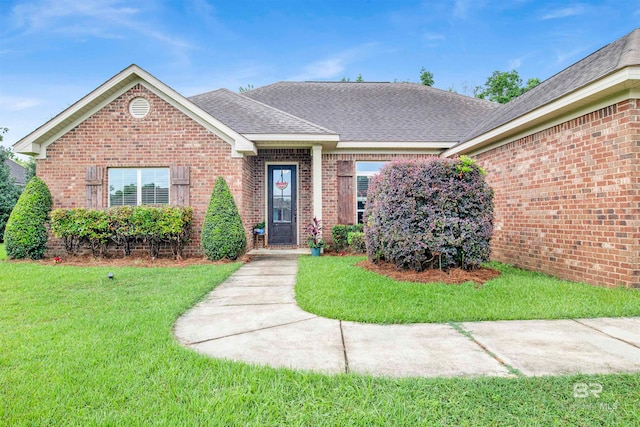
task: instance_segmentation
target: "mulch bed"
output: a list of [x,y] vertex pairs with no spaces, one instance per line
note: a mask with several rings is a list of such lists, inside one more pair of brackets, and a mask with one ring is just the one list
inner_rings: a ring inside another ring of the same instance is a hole
[[66,265],[82,267],[143,267],[147,268],[154,267],[186,267],[196,265],[215,265],[226,264],[232,262],[241,262],[246,263],[252,259],[248,254],[235,261],[211,261],[204,257],[190,257],[180,260],[176,260],[170,257],[164,257],[152,259],[147,255],[135,253],[128,257],[110,258],[95,258],[91,255],[62,256],[58,262],[55,258],[46,258],[37,261],[27,260],[10,260],[9,262],[32,262],[45,265]]
[[417,272],[410,270],[398,270],[393,264],[385,263],[375,264],[367,260],[356,263],[357,266],[398,281],[404,281],[429,284],[431,283],[462,284],[460,283],[473,282],[480,285],[496,277],[500,276],[500,272],[493,269],[482,267],[478,269],[468,271],[458,268],[450,269],[446,272],[441,270],[426,270],[422,272]]

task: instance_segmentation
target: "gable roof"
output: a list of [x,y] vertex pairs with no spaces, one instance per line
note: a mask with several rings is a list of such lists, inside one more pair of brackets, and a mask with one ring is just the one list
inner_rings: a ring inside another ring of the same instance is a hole
[[34,154],[40,157],[46,157],[46,147],[94,113],[137,84],[140,84],[232,145],[234,152],[244,154],[258,154],[255,145],[237,132],[220,121],[135,64],[132,64],[37,129],[14,144],[15,151],[26,154]]
[[401,141],[436,142],[458,142],[487,113],[497,108],[498,104],[483,100],[472,98],[414,83],[325,82],[280,82],[242,93],[247,97],[318,125],[332,130],[340,134],[340,141],[392,142]]
[[[551,104],[555,101],[576,94],[570,101],[572,105],[576,106],[580,105],[580,100],[584,104],[593,99],[594,92],[599,90],[599,97],[608,94],[629,88],[628,79],[637,79],[639,75],[625,75],[606,84],[582,95],[576,93],[580,90],[620,71],[640,64],[640,27],[625,36],[609,44],[546,80],[537,86],[490,113],[463,137],[459,145],[463,145],[468,142],[485,136],[490,132]],[[560,109],[553,108],[548,112],[558,115]],[[567,111],[566,106],[558,106]],[[452,151],[459,151],[456,146]]]
[[606,106],[640,93],[640,27],[572,65],[509,103],[502,105],[413,83],[337,82],[280,82],[239,94],[222,89],[186,98],[134,64],[128,67],[43,125],[13,145],[17,152],[46,157],[46,147],[98,110],[135,85],[140,84],[232,145],[234,156],[258,154],[256,143],[264,145],[295,144],[299,146],[321,143],[329,148],[376,150],[429,149],[444,156],[478,152],[573,117],[596,105]]
[[26,171],[25,167],[11,159],[7,158],[4,163],[9,167],[9,172],[10,176],[14,178],[17,185],[22,186],[26,185]]
[[314,124],[240,94],[224,89],[220,89],[191,97],[188,99],[238,132],[245,134],[303,134],[326,135],[335,135],[336,132]]

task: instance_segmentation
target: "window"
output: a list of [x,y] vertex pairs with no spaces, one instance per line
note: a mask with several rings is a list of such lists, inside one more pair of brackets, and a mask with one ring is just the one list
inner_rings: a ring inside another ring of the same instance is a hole
[[169,168],[144,168],[140,169],[126,168],[110,168],[108,172],[109,188],[109,206],[137,205],[160,204],[169,204]]
[[356,200],[357,223],[363,223],[364,210],[365,208],[370,178],[378,173],[382,167],[389,162],[356,162],[356,187],[357,191]]

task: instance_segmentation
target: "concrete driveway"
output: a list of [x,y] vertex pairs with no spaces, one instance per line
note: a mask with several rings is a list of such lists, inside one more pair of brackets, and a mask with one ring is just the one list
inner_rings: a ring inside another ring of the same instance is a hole
[[607,318],[595,319],[467,322],[452,325],[441,324],[377,325],[327,319],[301,310],[296,304],[294,296],[297,255],[261,255],[243,266],[226,281],[211,292],[206,299],[179,318],[174,327],[174,334],[182,345],[213,357],[264,365],[333,374],[353,372],[388,377],[525,376],[630,372],[640,372],[640,318]]

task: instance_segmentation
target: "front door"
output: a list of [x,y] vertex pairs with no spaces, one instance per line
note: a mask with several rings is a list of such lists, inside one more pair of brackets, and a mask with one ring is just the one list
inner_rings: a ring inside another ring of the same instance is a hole
[[297,181],[296,177],[297,167],[294,165],[268,165],[267,171],[268,177],[268,241],[269,245],[297,245],[297,190],[296,185]]

